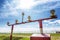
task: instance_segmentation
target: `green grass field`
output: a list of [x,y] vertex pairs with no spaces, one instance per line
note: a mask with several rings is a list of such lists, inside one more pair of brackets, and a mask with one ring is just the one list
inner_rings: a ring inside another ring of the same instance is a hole
[[[19,34],[13,34],[13,40],[30,40],[30,36],[33,34],[27,34],[21,33]],[[9,38],[10,35],[8,34],[4,34],[0,33],[0,40],[9,40],[10,36]],[[51,34],[51,40],[60,40],[60,34]]]

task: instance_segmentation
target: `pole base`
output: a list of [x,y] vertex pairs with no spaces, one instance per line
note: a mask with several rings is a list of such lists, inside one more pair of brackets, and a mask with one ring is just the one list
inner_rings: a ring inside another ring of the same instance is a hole
[[30,38],[30,40],[51,40],[50,34],[33,34]]

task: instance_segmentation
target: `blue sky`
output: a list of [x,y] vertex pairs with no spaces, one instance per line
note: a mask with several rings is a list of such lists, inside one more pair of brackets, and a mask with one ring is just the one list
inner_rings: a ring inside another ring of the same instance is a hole
[[[44,30],[44,32],[52,32],[53,31],[54,32],[54,31],[60,31],[60,1],[59,0],[51,0],[49,1],[49,0],[0,0],[0,29],[1,31],[0,32],[10,32],[11,27],[8,26],[7,25],[6,23],[9,21],[10,23],[15,23],[15,20],[18,19],[20,23],[22,20],[21,18],[22,18],[22,15],[21,15],[23,11],[25,13],[25,16],[24,16],[24,21],[27,21],[28,19],[27,18],[28,16],[31,16],[31,20],[37,20],[42,18],[47,18],[50,17],[50,10],[54,9],[56,12],[55,13],[57,15],[58,18],[57,19],[49,20],[46,21],[47,20],[43,21],[43,30]],[[22,25],[18,25],[14,27],[14,32],[32,32],[32,33],[39,33],[40,31],[39,31],[39,25],[38,22],[32,22],[32,23],[28,23],[28,24],[22,24]],[[34,30],[33,30],[34,29]],[[33,30],[33,31],[32,30]]]

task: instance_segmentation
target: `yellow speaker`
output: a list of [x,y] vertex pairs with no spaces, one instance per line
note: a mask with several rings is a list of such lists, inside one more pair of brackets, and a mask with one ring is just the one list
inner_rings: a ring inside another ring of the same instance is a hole
[[28,17],[28,21],[31,21],[31,17],[29,15]]
[[16,20],[16,25],[18,22],[18,20]]
[[51,10],[50,12],[51,14],[51,18],[57,18],[57,16],[55,14],[55,10]]

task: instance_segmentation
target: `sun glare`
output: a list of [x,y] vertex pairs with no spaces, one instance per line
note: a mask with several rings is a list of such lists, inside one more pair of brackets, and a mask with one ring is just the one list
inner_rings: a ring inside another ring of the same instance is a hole
[[20,1],[17,0],[17,5],[16,3],[17,7],[15,8],[20,9],[28,9],[32,8],[35,4],[34,0],[18,0]]

